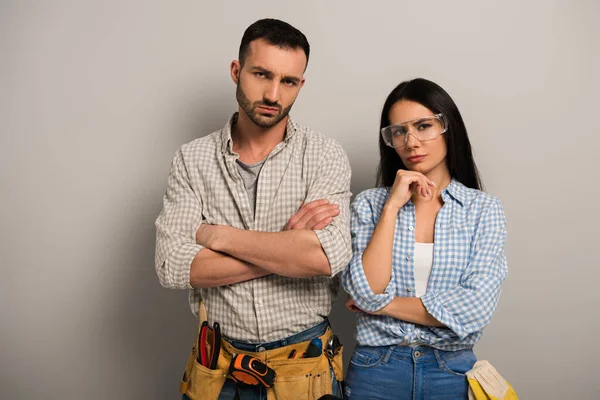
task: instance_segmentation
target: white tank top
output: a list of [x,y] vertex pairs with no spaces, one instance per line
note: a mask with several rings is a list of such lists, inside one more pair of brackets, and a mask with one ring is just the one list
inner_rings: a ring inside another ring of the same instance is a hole
[[432,243],[417,243],[416,241],[415,245],[414,268],[415,290],[415,297],[421,297],[426,293],[428,281],[430,276],[433,264],[434,244]]

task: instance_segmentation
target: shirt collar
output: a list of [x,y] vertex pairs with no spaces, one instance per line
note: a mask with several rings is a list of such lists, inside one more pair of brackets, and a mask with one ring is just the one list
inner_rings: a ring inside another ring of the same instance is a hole
[[[236,124],[238,117],[239,113],[235,112],[225,125],[221,132],[221,147],[222,153],[234,154],[233,150],[233,146],[231,134],[232,127]],[[299,128],[299,126],[288,116],[286,127],[286,130],[283,142],[286,143],[295,135]]]
[[469,202],[470,197],[472,197],[470,190],[465,186],[453,178],[450,183],[447,187],[443,189],[442,193],[442,197],[445,202],[448,196],[452,197],[453,199],[457,201],[463,206]]

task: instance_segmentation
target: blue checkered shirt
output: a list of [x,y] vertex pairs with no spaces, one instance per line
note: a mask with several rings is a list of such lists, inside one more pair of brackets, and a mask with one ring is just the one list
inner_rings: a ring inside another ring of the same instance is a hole
[[[457,350],[472,347],[480,338],[484,328],[490,321],[499,299],[501,286],[507,274],[507,265],[504,249],[506,234],[506,223],[503,208],[499,200],[481,191],[468,188],[454,180],[442,191],[443,206],[439,212],[435,224],[433,265],[426,292],[420,299],[431,315],[447,327],[442,328],[422,326],[386,316],[358,313],[356,340],[360,345],[377,346],[397,344],[410,345],[427,345],[442,350]],[[360,309],[371,312],[377,311],[388,304],[396,297],[414,297],[415,206],[410,200],[400,211],[396,223],[392,262],[393,266],[391,279],[384,293],[376,294],[371,290],[362,266],[362,255],[371,238],[389,194],[389,188],[375,188],[359,193],[351,206],[351,225],[353,257],[342,277],[343,286]]]

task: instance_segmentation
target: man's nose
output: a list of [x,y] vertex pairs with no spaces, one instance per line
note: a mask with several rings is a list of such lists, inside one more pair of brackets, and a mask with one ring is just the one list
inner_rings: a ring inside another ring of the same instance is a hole
[[275,82],[271,82],[266,89],[264,95],[264,99],[269,102],[272,103],[277,103],[279,99],[279,84]]

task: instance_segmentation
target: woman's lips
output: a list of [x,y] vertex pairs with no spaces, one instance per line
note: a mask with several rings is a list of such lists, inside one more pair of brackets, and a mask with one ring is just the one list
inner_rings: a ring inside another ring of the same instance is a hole
[[417,155],[408,157],[408,158],[409,161],[414,163],[422,161],[425,157],[425,155]]

